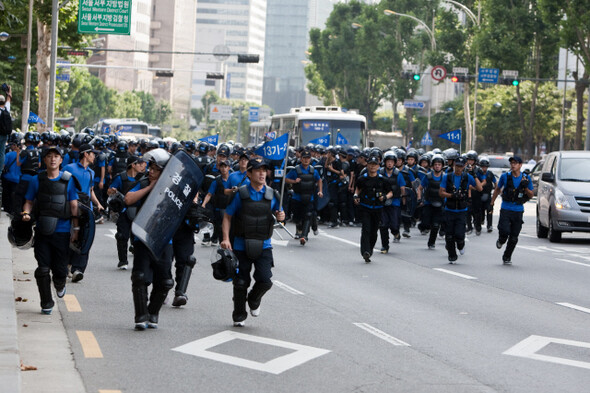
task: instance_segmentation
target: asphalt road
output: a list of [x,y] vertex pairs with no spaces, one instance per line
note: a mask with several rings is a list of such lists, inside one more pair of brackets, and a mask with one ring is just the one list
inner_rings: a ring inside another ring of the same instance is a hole
[[468,236],[466,254],[454,265],[448,265],[443,239],[439,239],[435,250],[427,250],[425,237],[413,228],[412,237],[392,246],[386,256],[376,251],[370,264],[364,263],[359,251],[360,228],[321,229],[303,248],[294,240],[275,241],[274,287],[263,299],[261,316],[247,318],[245,328],[233,328],[231,318],[231,284],[214,281],[208,257],[213,248],[197,245],[197,264],[188,290],[189,304],[179,309],[164,305],[158,330],[134,331],[130,271],[118,271],[113,223],[100,224],[84,281],[68,285],[68,302],[58,301],[76,367],[88,392],[513,392],[581,392],[590,385],[590,301],[588,285],[590,277],[590,236],[565,234],[563,243],[555,244],[535,237],[533,204],[529,202],[525,223],[511,266],[502,266],[501,253],[495,246],[497,231]]

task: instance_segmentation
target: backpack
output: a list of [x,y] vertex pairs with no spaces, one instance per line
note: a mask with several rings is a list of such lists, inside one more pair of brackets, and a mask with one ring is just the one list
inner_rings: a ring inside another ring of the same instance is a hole
[[9,135],[12,133],[12,119],[9,111],[5,108],[0,108],[0,135],[4,136]]

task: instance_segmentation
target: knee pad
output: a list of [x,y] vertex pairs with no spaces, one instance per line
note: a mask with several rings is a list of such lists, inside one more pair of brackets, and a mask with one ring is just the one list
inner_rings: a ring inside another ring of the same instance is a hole
[[38,278],[45,277],[50,275],[50,269],[46,267],[37,267],[37,268],[34,273],[35,278]]
[[162,286],[164,290],[169,290],[173,288],[174,286],[174,280],[172,279],[166,279],[162,281]]
[[312,212],[308,212],[304,215],[309,219],[311,219],[312,215],[313,216]]
[[132,284],[133,286],[138,285],[145,285],[145,276],[143,272],[139,272],[135,271],[136,272],[132,272],[131,277]]
[[256,282],[256,284],[255,285],[259,287],[262,291],[263,290],[267,291],[271,289],[273,285],[273,283],[269,281],[270,282]]
[[186,263],[186,265],[192,268],[196,265],[196,259],[192,254],[188,259]]
[[233,284],[236,289],[246,289],[248,288],[250,283],[247,281],[240,278],[236,278],[235,280],[234,278]]

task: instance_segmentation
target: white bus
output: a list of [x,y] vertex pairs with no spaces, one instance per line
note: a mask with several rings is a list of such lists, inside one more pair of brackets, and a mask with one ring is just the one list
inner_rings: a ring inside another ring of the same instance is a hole
[[334,106],[317,106],[313,107],[308,107],[292,108],[288,114],[271,115],[271,123],[269,132],[275,132],[277,137],[289,132],[296,146],[305,145],[316,139],[329,135],[327,144],[331,145],[335,145],[339,144],[337,139],[339,132],[345,139],[350,146],[355,145],[361,148],[367,145],[367,141],[366,118],[355,111],[343,111],[342,108]]
[[144,122],[134,118],[111,118],[109,119],[103,119],[96,124],[95,132],[99,134],[114,134],[119,136],[139,138],[146,138],[151,139],[155,137],[161,137],[161,131],[159,127],[149,125]]
[[249,128],[250,130],[248,144],[251,145],[256,145],[265,141],[265,135],[269,132],[271,123],[270,119],[257,122],[251,122]]

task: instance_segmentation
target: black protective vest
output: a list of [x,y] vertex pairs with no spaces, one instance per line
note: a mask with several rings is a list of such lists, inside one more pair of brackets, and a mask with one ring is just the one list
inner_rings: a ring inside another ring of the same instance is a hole
[[[428,180],[428,185],[427,189],[425,193],[425,199],[429,202],[436,207],[442,206],[443,199],[440,197],[439,193],[440,185],[442,180],[435,180],[434,177],[433,172],[429,172],[426,176]],[[441,176],[442,178],[442,171]]]
[[513,176],[508,171],[506,184],[502,192],[502,197],[503,201],[511,202],[518,204],[522,204],[526,203],[529,199],[525,191],[525,187],[523,187],[523,180],[526,179],[530,181],[526,175],[522,173],[522,178],[517,189],[514,187]]
[[365,174],[361,176],[368,179],[364,184],[361,190],[360,199],[360,203],[367,206],[373,207],[382,206],[384,205],[384,201],[379,200],[379,198],[387,193],[386,186],[386,181],[381,174],[377,174],[377,176],[373,177],[368,176],[365,172]]
[[223,185],[223,181],[221,175],[216,178],[216,185],[215,193],[213,196],[213,203],[216,208],[221,209],[225,209],[229,203],[232,195],[225,195],[224,192],[225,189]]
[[309,173],[304,174],[302,171],[301,165],[297,165],[296,169],[297,175],[301,180],[301,182],[293,184],[293,189],[296,193],[301,195],[304,203],[306,198],[308,202],[314,193],[315,189],[315,182],[314,178],[315,168],[310,165],[308,167]]
[[33,175],[33,176],[37,174],[39,170],[40,161],[39,160],[39,150],[36,148],[32,149],[26,149],[20,153],[20,160],[24,161],[21,166],[21,173],[24,174]]
[[387,176],[387,173],[385,168],[380,168],[380,173],[390,186],[390,189],[393,193],[393,198],[397,198],[401,197],[401,188],[398,183],[398,179],[399,171],[398,169],[394,167],[393,170],[392,176],[390,177]]
[[455,196],[454,173],[450,174],[447,174],[447,180],[445,190],[454,196],[446,199],[446,207],[453,210],[462,210],[467,208],[468,186],[468,174],[463,172],[461,175],[460,188],[462,191],[462,197],[458,198]]
[[47,177],[47,172],[43,172],[38,175],[39,187],[38,191],[36,208],[38,217],[41,218],[42,216],[53,217],[64,219],[70,219],[70,206],[67,197],[67,190],[69,179],[73,176],[68,171],[62,173],[61,178],[56,181],[52,181]]
[[111,171],[111,175],[114,177],[127,169],[127,159],[130,155],[127,153],[116,153],[114,159]]
[[271,208],[274,195],[274,190],[267,186],[265,191],[264,198],[259,201],[253,201],[250,196],[247,185],[239,187],[238,191],[243,205],[236,217],[235,226],[235,235],[246,239],[265,240],[271,238],[273,233],[274,219]]
[[138,173],[134,180],[131,180],[126,171],[119,174],[121,178],[122,183],[121,192],[125,196],[137,183],[141,184],[141,188],[145,188],[149,183],[148,177],[141,173]]
[[489,194],[491,193],[493,189],[493,185],[494,175],[492,172],[488,171],[485,173],[486,179],[485,177],[486,183],[483,187],[482,192],[482,194]]

